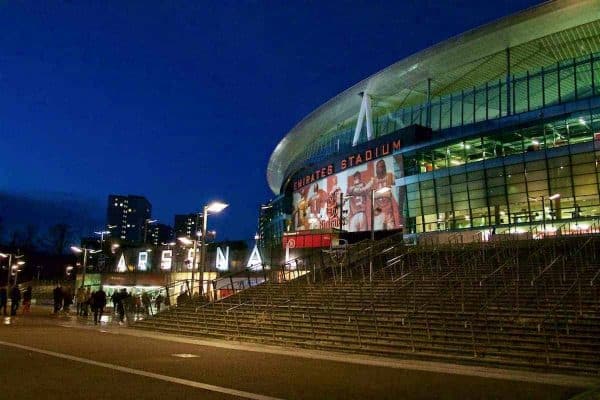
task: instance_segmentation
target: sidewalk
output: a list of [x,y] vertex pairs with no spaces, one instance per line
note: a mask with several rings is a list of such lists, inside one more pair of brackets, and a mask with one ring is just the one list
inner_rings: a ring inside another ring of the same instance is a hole
[[21,308],[17,317],[5,317],[4,325],[54,324],[67,328],[97,330],[106,333],[118,334],[194,345],[280,355],[317,360],[323,360],[382,367],[468,376],[534,383],[550,384],[573,387],[588,388],[600,385],[600,378],[544,373],[487,367],[461,365],[438,362],[407,360],[362,355],[283,347],[261,344],[257,344],[208,338],[194,338],[134,329],[117,323],[111,308],[108,313],[104,314],[100,324],[93,325],[93,315],[86,318],[76,316],[76,310],[72,310],[69,314],[53,314],[51,306],[32,306],[30,314],[23,317]]

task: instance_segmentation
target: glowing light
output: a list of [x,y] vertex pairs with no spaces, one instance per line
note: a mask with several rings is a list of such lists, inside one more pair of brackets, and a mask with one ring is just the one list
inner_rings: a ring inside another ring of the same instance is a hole
[[224,209],[228,207],[228,204],[223,203],[221,202],[215,201],[206,206],[206,211],[214,213],[216,213],[220,212]]
[[180,237],[177,239],[185,245],[190,245],[194,242],[193,241],[185,237]]

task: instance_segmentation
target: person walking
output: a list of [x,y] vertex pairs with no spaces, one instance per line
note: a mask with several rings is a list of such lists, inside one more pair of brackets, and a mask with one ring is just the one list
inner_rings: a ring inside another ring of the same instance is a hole
[[88,286],[87,289],[84,295],[83,312],[83,316],[87,318],[88,317],[91,300],[92,295],[90,286],[89,288]]
[[20,304],[21,298],[21,292],[17,285],[16,285],[12,287],[10,295],[11,301],[11,316],[16,316],[17,311]]
[[117,306],[119,301],[119,297],[120,295],[119,291],[115,288],[111,296],[111,298],[113,305],[113,313],[116,317],[117,311]]
[[117,312],[119,324],[121,325],[124,323],[125,313],[125,305],[124,303],[126,299],[130,297],[131,296],[127,293],[126,289],[122,289],[117,295]]
[[7,307],[8,297],[7,288],[4,286],[0,288],[0,309],[2,309],[3,315],[6,316],[7,314]]
[[24,292],[23,295],[23,315],[27,314],[30,312],[30,308],[32,299],[32,287],[28,286]]
[[83,310],[84,304],[86,300],[85,294],[85,290],[83,287],[79,287],[76,291],[76,301],[77,315],[79,316],[83,316]]
[[101,320],[104,309],[106,305],[106,294],[101,286],[98,291],[94,292],[92,296],[93,301],[94,323],[96,326]]
[[161,293],[159,293],[155,299],[155,304],[156,312],[159,313],[160,311],[161,305],[163,301],[163,297]]
[[149,296],[147,292],[143,291],[141,297],[141,301],[144,308],[144,312],[146,316],[149,316],[151,313],[151,301]]
[[64,287],[62,292],[63,298],[63,310],[65,314],[69,314],[70,308],[73,302],[73,296],[70,287]]
[[57,285],[53,291],[54,310],[54,314],[56,314],[61,310],[62,306],[63,296],[62,289],[59,283]]

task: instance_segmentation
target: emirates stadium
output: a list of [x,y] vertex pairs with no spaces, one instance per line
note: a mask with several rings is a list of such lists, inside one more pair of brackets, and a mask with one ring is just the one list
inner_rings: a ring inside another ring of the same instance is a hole
[[406,238],[459,233],[464,238],[487,240],[493,234],[556,235],[591,230],[600,214],[599,188],[600,184],[600,4],[596,1],[559,1],[545,3],[464,33],[398,61],[340,93],[298,122],[275,147],[268,164],[267,181],[275,197],[261,208],[260,235],[264,245],[285,242],[285,236],[323,232],[353,233],[402,231]]
[[[585,385],[596,387],[600,370],[600,202],[600,1],[564,1],[545,3],[457,36],[402,60],[347,89],[302,119],[282,138],[269,159],[267,178],[275,197],[261,206],[255,261],[237,275],[226,274],[215,278],[205,292],[202,272],[199,286],[214,302],[185,305],[136,325],[144,329],[365,355],[412,362],[435,361],[443,374],[473,367],[480,374],[479,366],[543,373],[535,378],[554,385],[566,375],[589,379]],[[502,396],[488,382],[481,397]],[[521,397],[548,398],[530,390]],[[523,387],[506,380],[503,388]],[[391,389],[388,398],[404,391]]]

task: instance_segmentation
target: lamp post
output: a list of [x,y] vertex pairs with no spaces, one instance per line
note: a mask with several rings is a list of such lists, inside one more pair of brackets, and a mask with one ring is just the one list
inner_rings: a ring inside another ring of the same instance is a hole
[[180,241],[185,245],[193,244],[193,252],[191,270],[192,272],[191,276],[191,280],[192,294],[193,292],[193,288],[195,279],[194,269],[196,265],[197,249],[197,237],[200,233],[201,232],[197,231],[194,233],[196,234],[196,238],[191,240],[186,237],[181,237],[177,239]]
[[100,235],[100,249],[104,249],[103,248],[104,235],[110,235],[111,232],[109,231],[100,231],[98,232],[93,232],[97,235]]
[[99,252],[102,250],[94,250],[83,247],[82,248],[75,246],[71,246],[71,250],[76,253],[83,253],[83,266],[82,264],[83,269],[81,286],[82,288],[84,287],[86,271],[87,267],[87,257],[88,251],[90,254],[94,254]]
[[148,225],[151,224],[158,222],[158,220],[146,219],[145,218],[144,225],[144,238],[143,243],[146,244],[147,242],[147,237]]
[[388,186],[378,189],[371,189],[371,216],[370,220],[371,234],[370,259],[369,268],[369,279],[372,283],[373,275],[373,249],[375,237],[374,221],[375,203],[375,194],[383,194],[388,192],[392,189]]
[[[100,235],[100,250],[104,249],[103,245],[104,239],[104,235],[110,235],[111,231],[105,230],[107,231],[94,232],[95,234]],[[105,257],[103,253],[98,261],[98,266],[102,272],[104,270],[105,262]],[[112,225],[108,225],[109,230],[110,229],[116,226]]]
[[[208,213],[210,212],[214,214],[218,213],[228,207],[228,204],[223,203],[215,201],[203,207],[203,227],[201,239],[201,253],[200,276],[200,294],[202,297],[204,288],[203,283],[206,259],[207,230],[207,223]],[[193,293],[193,287],[192,289],[192,295]]]
[[17,261],[17,263],[10,268],[13,270],[14,270],[14,279],[13,286],[16,286],[18,282],[18,272],[22,271],[18,268],[25,264],[25,262],[23,261]]
[[[10,253],[0,253],[0,257],[4,258],[8,258],[7,275],[7,289],[10,285],[10,280],[12,265],[12,259],[15,258],[15,260],[24,257],[24,255],[17,255]],[[25,263],[23,262],[21,261],[21,263]]]

